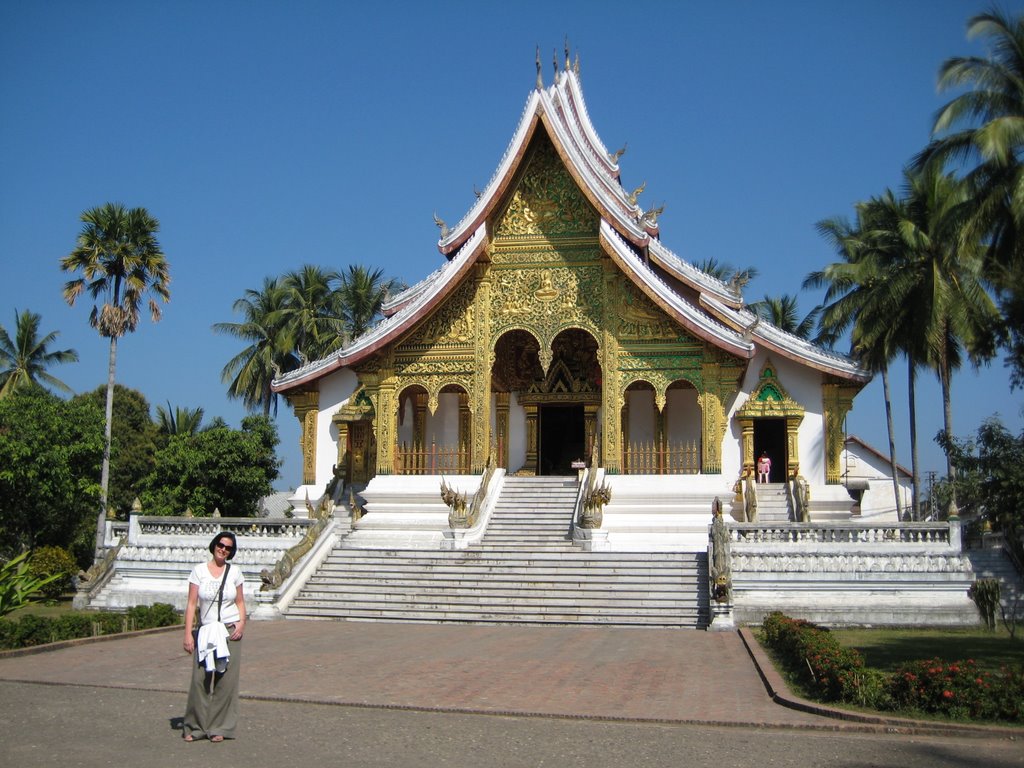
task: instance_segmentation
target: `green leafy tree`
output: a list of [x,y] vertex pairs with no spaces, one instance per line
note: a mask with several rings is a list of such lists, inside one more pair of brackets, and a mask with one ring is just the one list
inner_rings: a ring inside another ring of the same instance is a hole
[[298,270],[287,273],[280,282],[286,293],[285,306],[282,313],[290,338],[294,341],[296,355],[303,361],[319,359],[340,348],[345,341],[340,296],[336,288],[341,278],[338,272],[307,264]]
[[770,323],[779,329],[803,339],[810,339],[816,328],[817,319],[821,312],[821,307],[816,307],[801,319],[799,315],[798,299],[795,295],[785,294],[779,296],[773,296],[765,295],[763,299],[749,305],[749,309],[762,319]]
[[50,346],[56,341],[59,332],[51,332],[39,338],[41,315],[26,310],[22,312],[15,312],[15,332],[13,340],[4,327],[0,325],[0,377],[0,398],[5,397],[16,389],[28,385],[49,386],[69,394],[71,390],[65,383],[48,373],[47,369],[54,365],[79,361],[76,350],[51,350]]
[[96,550],[97,556],[102,546],[102,522],[106,513],[108,497],[113,401],[118,340],[127,333],[135,331],[140,319],[140,309],[144,298],[149,295],[148,305],[152,321],[157,322],[162,315],[158,300],[169,302],[169,267],[156,236],[160,223],[143,208],[126,209],[122,204],[108,204],[88,210],[81,215],[83,226],[78,236],[76,247],[60,263],[63,271],[82,275],[65,283],[64,297],[71,306],[84,291],[99,302],[93,306],[89,320],[101,337],[109,339],[108,374],[105,431],[105,447],[101,472],[100,510],[98,516]]
[[[803,288],[827,288],[818,321],[818,332],[814,341],[833,347],[849,331],[851,339],[850,353],[861,365],[881,376],[889,447],[889,455],[895,507],[898,515],[902,514],[888,366],[898,353],[897,329],[886,322],[884,293],[887,274],[895,268],[895,247],[891,234],[882,225],[882,198],[856,205],[856,222],[852,223],[843,217],[822,220],[817,225],[818,231],[833,247],[841,260],[807,276]],[[891,331],[887,334],[880,332],[887,328]],[[888,191],[883,198],[892,196]]]
[[395,279],[386,279],[382,269],[371,270],[361,265],[351,265],[340,276],[340,283],[338,288],[340,311],[346,341],[357,338],[367,332],[380,316],[382,306],[392,292],[400,287]]
[[950,57],[939,71],[939,89],[959,93],[936,113],[933,129],[934,141],[914,160],[918,169],[931,165],[950,165],[957,169],[964,168],[971,209],[969,221],[973,238],[987,242],[986,277],[996,286],[1010,331],[1008,359],[1016,386],[1024,383],[1024,242],[1020,236],[1024,229],[1024,16],[1012,17],[996,9],[972,17],[967,24],[968,37],[983,39],[988,46],[988,56]]
[[142,499],[144,509],[148,514],[181,515],[189,508],[198,516],[209,516],[217,508],[224,516],[250,516],[258,514],[258,501],[272,492],[272,483],[277,478],[280,465],[274,449],[279,442],[275,426],[264,416],[249,416],[244,419],[240,431],[221,424],[194,434],[177,434],[170,437],[166,447],[157,452],[155,469],[147,479]]
[[244,296],[233,304],[233,310],[242,315],[242,322],[213,324],[214,331],[234,336],[250,344],[226,364],[221,373],[221,380],[228,385],[229,397],[240,398],[249,410],[261,410],[264,416],[277,415],[278,396],[271,388],[272,381],[277,376],[297,368],[301,362],[295,352],[295,339],[286,320],[286,310],[289,293],[277,279],[267,277],[260,291],[247,289]]
[[103,415],[93,404],[80,400],[64,401],[38,387],[18,391],[0,401],[0,543],[10,552],[47,545],[60,546],[72,551],[83,566],[91,555],[92,515],[100,494],[96,480],[103,453]]
[[[141,493],[143,480],[153,470],[155,455],[160,445],[157,425],[152,420],[149,403],[143,394],[137,390],[117,384],[114,389],[112,417],[112,435],[108,497],[108,507],[114,509],[118,516],[126,516],[135,500]],[[93,403],[102,413],[106,400],[106,384],[75,398]]]
[[947,437],[943,431],[935,437],[947,454],[956,470],[954,481],[958,503],[966,514],[976,515],[987,519],[995,530],[1004,532],[1008,541],[1016,548],[1019,556],[1024,556],[1022,541],[1024,534],[1024,432],[1018,435],[1011,433],[996,416],[981,423],[973,439],[965,440]]
[[168,401],[166,410],[163,406],[157,406],[157,423],[160,434],[168,436],[183,434],[193,435],[203,430],[204,409],[200,407],[193,409],[179,406],[172,409]]

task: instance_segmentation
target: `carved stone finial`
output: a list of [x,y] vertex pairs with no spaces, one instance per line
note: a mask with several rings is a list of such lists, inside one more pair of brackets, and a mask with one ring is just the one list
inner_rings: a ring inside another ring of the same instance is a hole
[[540,55],[539,44],[536,48],[536,90],[542,90],[543,88],[542,72]]
[[192,518],[194,517],[194,513],[191,507],[186,507],[186,509],[184,515],[187,518]]
[[141,514],[143,509],[141,500],[137,496],[132,503],[131,512],[136,515]]
[[631,206],[636,206],[640,194],[642,194],[646,187],[646,180],[630,194],[628,198],[629,202]]
[[434,212],[433,217],[435,225],[441,230],[441,239],[447,238],[450,233],[450,230],[445,221],[438,216],[436,212]]
[[221,517],[221,513],[219,509],[215,507],[215,508],[212,514],[212,517],[216,518],[220,518]]
[[613,164],[617,164],[619,160],[625,153],[627,149],[628,143],[627,141],[620,149],[613,153],[609,155],[609,158]]

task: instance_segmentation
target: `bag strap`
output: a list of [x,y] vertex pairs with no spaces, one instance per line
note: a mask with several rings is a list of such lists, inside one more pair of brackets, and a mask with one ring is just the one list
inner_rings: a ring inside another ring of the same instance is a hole
[[221,622],[221,608],[226,577],[230,568],[230,563],[225,563],[225,567],[218,593],[217,607],[218,609],[218,622]]
[[[218,622],[221,622],[221,606],[226,578],[228,571],[230,567],[230,563],[226,563],[225,566],[217,596],[217,600]],[[207,610],[206,614],[208,617],[212,605]],[[200,621],[201,624],[206,622]]]

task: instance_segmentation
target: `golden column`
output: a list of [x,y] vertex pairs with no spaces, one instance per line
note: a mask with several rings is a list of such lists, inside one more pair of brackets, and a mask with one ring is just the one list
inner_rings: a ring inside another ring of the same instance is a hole
[[[598,426],[597,415],[599,407],[597,404],[589,404],[584,405],[585,456],[586,463],[596,466],[600,466],[601,457],[600,454],[600,447],[596,443],[597,430]],[[596,450],[598,452],[597,463],[595,463],[593,454]]]
[[458,393],[458,435],[459,473],[470,473],[472,466],[472,414],[469,404],[469,399],[467,393]]
[[303,458],[303,483],[307,485],[315,485],[317,481],[316,474],[316,454],[317,424],[319,391],[313,390],[296,393],[288,396],[288,401],[301,425],[300,446]]
[[526,460],[523,469],[524,474],[536,474],[538,463],[538,405],[532,403],[525,405],[526,419]]
[[471,410],[475,416],[472,420],[472,473],[482,474],[491,448],[490,432],[491,380],[494,361],[494,342],[491,338],[491,282],[489,274],[489,263],[478,263],[475,268],[475,277],[477,281],[477,288],[474,299],[473,316],[475,335],[474,357],[477,362],[473,376],[473,391],[471,395]]
[[825,434],[826,464],[826,484],[840,484],[842,475],[841,458],[845,437],[844,423],[845,417],[852,407],[854,395],[858,392],[858,388],[830,382],[822,384]]
[[496,466],[508,470],[509,456],[509,437],[508,433],[509,425],[510,393],[506,392],[495,393],[496,407],[495,422],[496,436],[496,448],[498,455],[494,457]]

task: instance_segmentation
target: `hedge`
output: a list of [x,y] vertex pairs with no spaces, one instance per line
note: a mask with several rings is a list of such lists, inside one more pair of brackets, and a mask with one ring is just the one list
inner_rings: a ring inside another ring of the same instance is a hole
[[856,650],[845,648],[824,628],[803,620],[790,618],[778,611],[765,616],[761,634],[766,645],[773,650],[784,667],[818,700],[844,702],[878,710],[939,714],[955,719],[994,720],[1024,723],[1024,666],[1019,669],[1002,668],[997,674],[979,670],[973,660],[947,662],[937,659],[918,661],[903,665],[891,673],[865,667],[862,657]]
[[56,616],[25,615],[18,619],[0,618],[0,649],[8,650],[29,647],[54,642],[95,636],[116,634],[129,631],[176,625],[182,623],[182,616],[169,604],[157,603],[151,606],[135,606],[125,613],[103,612],[72,612]]

